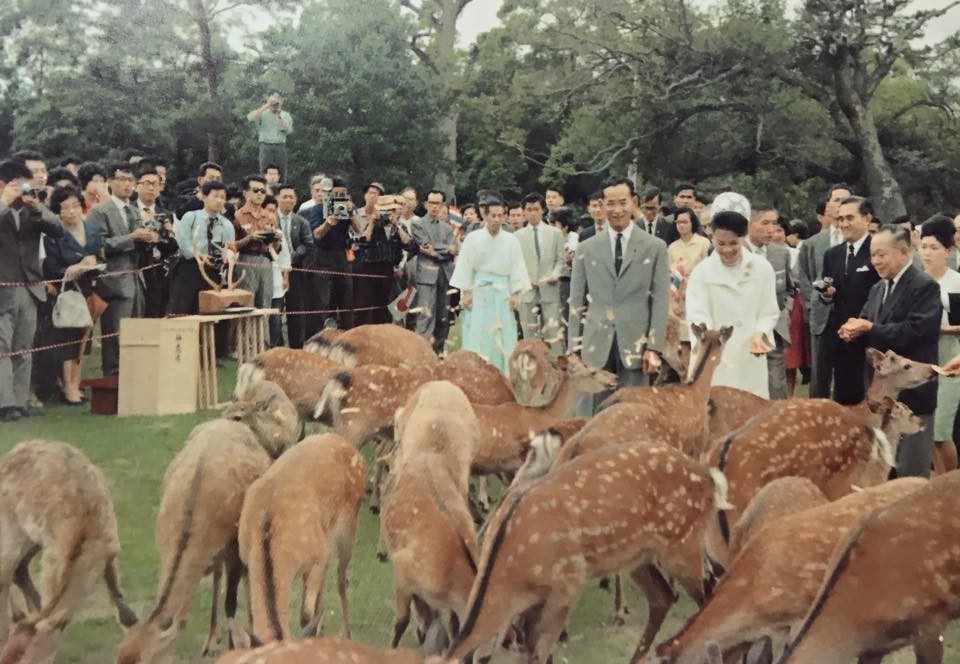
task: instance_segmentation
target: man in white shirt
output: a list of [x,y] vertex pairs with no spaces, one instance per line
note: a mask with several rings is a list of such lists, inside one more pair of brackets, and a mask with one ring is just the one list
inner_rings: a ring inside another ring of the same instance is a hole
[[531,287],[519,242],[514,235],[501,231],[506,216],[504,203],[492,200],[484,220],[484,228],[468,235],[460,250],[450,285],[461,290],[460,304],[463,309],[462,348],[474,351],[506,373],[508,360],[517,342],[517,332],[513,311],[517,309],[520,295]]

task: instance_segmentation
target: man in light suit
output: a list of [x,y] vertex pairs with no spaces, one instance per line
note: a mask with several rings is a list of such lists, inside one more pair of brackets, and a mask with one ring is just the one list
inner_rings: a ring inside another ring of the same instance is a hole
[[[670,300],[670,274],[666,243],[642,231],[633,223],[632,215],[637,203],[633,182],[626,178],[608,180],[603,187],[608,228],[579,244],[574,258],[571,285],[568,349],[580,353],[586,364],[616,373],[621,386],[646,385],[649,375],[660,369]],[[577,414],[590,415],[608,394],[602,393],[595,396],[591,404],[582,401]]]
[[800,249],[799,260],[799,289],[804,300],[810,329],[811,351],[811,368],[809,396],[813,398],[830,398],[832,371],[829,361],[829,355],[825,352],[823,335],[828,321],[831,307],[818,296],[812,284],[823,276],[823,257],[827,250],[842,243],[844,239],[837,222],[840,201],[852,195],[852,190],[848,185],[840,183],[833,186],[828,192],[827,199],[818,205],[817,216],[822,230],[816,235],[804,242]]
[[439,353],[443,351],[449,327],[449,305],[448,284],[453,272],[453,261],[459,249],[459,245],[450,224],[439,219],[446,202],[446,194],[439,190],[432,190],[426,195],[427,214],[411,223],[412,238],[419,248],[414,279],[416,284],[415,307],[418,311],[415,332],[430,341],[435,351]]
[[787,399],[787,388],[784,361],[785,346],[790,345],[790,310],[792,306],[792,297],[787,297],[794,292],[794,284],[790,269],[790,254],[786,247],[771,243],[774,228],[778,215],[776,209],[766,204],[758,204],[753,208],[748,227],[748,236],[743,240],[747,250],[763,256],[772,266],[775,274],[777,303],[781,314],[774,329],[775,346],[767,355],[768,385],[770,399]]
[[[104,335],[118,334],[122,318],[142,316],[144,311],[144,286],[142,274],[133,271],[138,267],[138,254],[137,243],[157,243],[159,239],[157,233],[143,227],[141,215],[130,199],[134,186],[133,165],[122,161],[108,169],[108,183],[111,193],[109,199],[93,208],[88,215],[86,221],[99,231],[103,238],[107,272],[128,271],[124,274],[108,277],[102,277],[97,280],[96,293],[110,305],[100,318],[101,328]],[[102,370],[104,376],[119,375],[119,338],[114,336],[102,339]]]
[[[871,240],[871,262],[880,278],[872,287],[861,312],[844,323],[838,333],[841,339],[852,344],[859,339],[862,344],[881,352],[890,350],[904,357],[923,363],[937,364],[942,308],[940,288],[937,282],[913,264],[910,231],[887,224]],[[934,448],[933,431],[933,416],[937,403],[937,381],[932,381],[918,387],[901,392],[897,398],[911,409],[922,421],[922,431],[904,437],[897,449],[897,477],[914,476],[929,477]]]
[[543,339],[549,344],[553,355],[559,355],[563,350],[563,329],[560,317],[560,279],[564,266],[564,236],[558,229],[543,222],[544,198],[538,193],[530,193],[522,200],[527,225],[516,232],[532,288],[520,295],[520,318],[524,339]]

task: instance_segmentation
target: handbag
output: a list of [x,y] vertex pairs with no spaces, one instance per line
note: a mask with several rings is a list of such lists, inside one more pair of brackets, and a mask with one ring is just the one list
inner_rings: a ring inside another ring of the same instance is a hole
[[85,328],[92,327],[93,321],[84,296],[78,289],[70,290],[69,285],[65,284],[54,305],[52,315],[52,321],[55,328]]

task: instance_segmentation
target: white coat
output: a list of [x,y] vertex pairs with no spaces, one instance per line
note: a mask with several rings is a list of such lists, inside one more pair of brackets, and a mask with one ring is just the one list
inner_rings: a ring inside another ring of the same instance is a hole
[[[712,385],[733,387],[745,390],[765,398],[769,398],[767,363],[766,356],[755,356],[750,351],[751,339],[757,331],[765,334],[772,344],[774,329],[780,313],[777,303],[775,273],[769,262],[761,256],[743,250],[740,264],[732,269],[723,265],[716,251],[696,266],[689,277],[686,293],[686,313],[688,322],[705,324],[709,330],[732,325],[733,334],[725,346],[721,363],[714,373]],[[691,332],[690,336],[695,354],[696,336]]]

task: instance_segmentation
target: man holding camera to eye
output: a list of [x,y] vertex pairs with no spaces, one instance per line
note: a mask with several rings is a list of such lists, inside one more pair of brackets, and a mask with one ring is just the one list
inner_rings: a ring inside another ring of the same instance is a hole
[[417,310],[416,333],[431,341],[433,348],[438,354],[443,351],[449,328],[449,282],[453,272],[453,261],[459,250],[459,245],[451,225],[442,220],[446,205],[446,194],[439,190],[430,190],[426,196],[427,215],[411,224],[412,236],[419,249],[415,276],[416,290],[415,306]]
[[264,105],[250,112],[247,117],[249,121],[257,123],[258,127],[259,153],[259,170],[263,174],[267,165],[274,165],[280,168],[280,179],[288,177],[286,139],[293,130],[293,123],[291,115],[287,112],[282,110],[283,98],[278,90],[271,90]]
[[[311,337],[323,327],[337,324],[342,329],[350,329],[354,324],[353,308],[354,304],[353,284],[350,264],[347,259],[347,252],[351,243],[349,230],[361,231],[350,200],[346,180],[327,177],[320,184],[324,201],[306,210],[304,214],[309,223],[315,242],[315,248],[311,268],[322,272],[315,273],[312,286],[308,292],[308,310],[322,312],[307,316],[306,338]],[[339,322],[334,318],[333,309],[337,310]]]
[[[46,299],[38,257],[41,233],[57,238],[62,237],[64,230],[57,217],[40,203],[39,192],[31,183],[34,174],[23,162],[3,161],[0,165],[0,281],[19,283],[23,285],[0,288],[0,356],[12,352],[29,349],[33,344],[37,321],[37,305]],[[0,357],[0,421],[6,422],[37,414],[28,408],[32,362],[31,353],[10,357]]]
[[258,308],[265,309],[271,307],[273,296],[273,275],[271,247],[275,253],[281,250],[281,236],[275,231],[276,219],[273,213],[262,207],[267,194],[267,180],[261,175],[249,175],[244,178],[242,191],[245,203],[235,213],[234,225],[237,239],[236,246],[244,277],[244,289],[254,292],[254,305]]
[[144,305],[144,316],[150,318],[159,318],[165,315],[169,293],[169,283],[170,261],[178,249],[173,230],[175,220],[172,214],[163,209],[158,199],[163,185],[161,176],[154,165],[141,161],[137,168],[136,205],[142,219],[144,227],[157,233],[159,241],[155,244],[144,245],[140,248],[139,267],[147,267],[160,264],[160,267],[153,267],[143,272],[145,290]]
[[355,284],[355,299],[357,308],[365,308],[369,310],[356,312],[356,324],[371,324],[386,323],[392,321],[387,306],[394,294],[396,281],[393,273],[403,258],[404,250],[411,254],[415,253],[416,246],[400,221],[404,205],[402,195],[380,195],[375,204],[376,216],[368,217],[368,222],[359,239],[359,249],[355,268],[360,274],[376,276],[357,276]]

